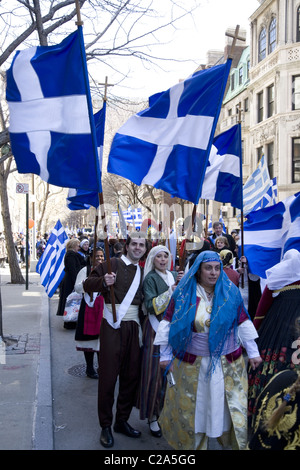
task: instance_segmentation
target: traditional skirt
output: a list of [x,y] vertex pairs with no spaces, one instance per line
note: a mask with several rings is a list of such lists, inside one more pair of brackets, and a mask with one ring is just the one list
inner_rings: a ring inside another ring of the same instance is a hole
[[253,420],[254,421],[253,434],[248,446],[249,450],[300,450],[300,392],[291,394],[290,399],[283,414],[274,427],[270,429],[266,429],[265,425],[275,411],[281,404],[284,396],[289,392],[291,385],[293,385],[298,376],[296,371],[286,370],[277,374],[271,379],[258,398],[257,402],[256,413]]
[[148,317],[147,317],[144,324],[143,335],[143,349],[140,387],[137,405],[140,411],[140,419],[151,419],[154,415],[158,417],[160,414],[163,406],[166,386],[166,380],[164,376],[164,371],[160,366],[160,347],[152,345],[156,334],[152,327]]
[[283,291],[274,299],[272,305],[262,323],[258,332],[259,336],[257,340],[258,348],[263,361],[256,370],[249,369],[249,414],[256,413],[256,408],[255,401],[260,393],[274,375],[282,370],[300,368],[293,360],[293,355],[297,347],[295,342],[299,336],[299,331],[297,331],[297,322],[300,316],[300,289]]
[[[210,421],[209,414],[214,413],[214,420],[218,420],[217,426],[220,430],[219,439],[222,444],[229,445],[235,450],[245,449],[247,444],[247,375],[243,356],[229,364],[225,356],[221,357],[220,365],[223,379],[221,384],[222,390],[217,392],[217,385],[213,387],[213,394],[223,395],[224,408],[223,413],[211,408],[212,403],[211,396],[207,395],[206,404],[202,401],[202,412],[197,401],[198,380],[201,375],[202,359],[199,355],[193,365],[182,361],[174,360],[173,372],[176,384],[172,387],[167,386],[165,401],[159,421],[165,438],[172,447],[177,450],[207,450],[207,437],[211,437],[204,431],[195,434],[195,430],[198,426],[197,419],[203,420],[205,414]],[[230,419],[229,428],[228,426],[227,412]],[[197,416],[197,410],[202,415]]]

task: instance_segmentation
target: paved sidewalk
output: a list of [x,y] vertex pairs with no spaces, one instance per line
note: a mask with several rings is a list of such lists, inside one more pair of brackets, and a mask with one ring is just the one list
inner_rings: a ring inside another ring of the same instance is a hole
[[[0,450],[104,450],[103,456],[108,455],[112,456],[118,452],[149,451],[158,454],[172,449],[163,438],[156,438],[151,435],[146,420],[140,421],[138,410],[134,408],[129,421],[131,425],[142,432],[141,438],[134,439],[118,434],[114,434],[115,444],[113,448],[106,450],[99,444],[100,430],[97,413],[97,397],[98,381],[86,377],[83,352],[77,352],[74,337],[74,330],[63,329],[63,318],[56,316],[58,298],[56,294],[50,299],[46,296],[38,274],[30,272],[28,290],[25,285],[11,285],[8,267],[0,270],[0,280],[3,332],[3,338],[0,338]],[[218,449],[215,445],[210,449]]]
[[30,273],[28,286],[11,284],[9,268],[0,268],[0,279],[2,314],[3,337],[0,341],[0,449],[11,450],[28,450],[42,448],[53,449],[52,416],[51,374],[48,314],[48,299],[39,281],[39,275],[35,273]]
[[[0,450],[106,450],[99,443],[100,431],[97,413],[97,395],[98,381],[86,377],[83,353],[76,350],[73,330],[64,330],[62,317],[56,316],[58,294],[49,299],[40,283],[40,276],[30,272],[28,290],[25,285],[10,285],[10,276],[8,267],[0,270],[0,282],[3,318],[3,338],[8,342],[0,341]],[[138,410],[134,409],[129,422],[143,433],[140,439],[131,439],[119,434],[115,434],[115,444],[111,451],[149,450],[158,451],[171,449],[163,438],[157,439],[150,434],[147,422],[139,419]]]

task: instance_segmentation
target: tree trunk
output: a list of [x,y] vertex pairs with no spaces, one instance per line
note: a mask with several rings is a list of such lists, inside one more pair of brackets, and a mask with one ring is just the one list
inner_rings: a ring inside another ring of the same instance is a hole
[[16,284],[24,284],[25,282],[24,278],[21,272],[20,266],[18,262],[17,255],[15,248],[12,231],[12,227],[9,209],[9,206],[7,190],[7,180],[12,159],[12,157],[10,157],[7,162],[7,167],[5,170],[5,165],[3,162],[0,166],[0,187],[1,209],[3,223],[6,242],[6,246],[11,277],[11,283]]

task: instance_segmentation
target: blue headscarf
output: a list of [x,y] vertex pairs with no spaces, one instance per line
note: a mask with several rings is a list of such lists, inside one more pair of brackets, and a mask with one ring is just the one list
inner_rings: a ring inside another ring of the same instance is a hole
[[223,346],[233,331],[236,336],[238,323],[239,313],[243,307],[246,312],[239,289],[230,281],[226,273],[224,273],[222,262],[218,253],[213,251],[205,251],[199,254],[191,268],[182,279],[174,292],[172,297],[174,304],[174,312],[170,326],[169,339],[169,343],[172,347],[174,356],[182,358],[191,340],[196,311],[196,291],[197,283],[196,274],[199,269],[202,262],[217,261],[220,263],[220,274],[215,286],[209,333],[209,348],[212,364],[222,356]]

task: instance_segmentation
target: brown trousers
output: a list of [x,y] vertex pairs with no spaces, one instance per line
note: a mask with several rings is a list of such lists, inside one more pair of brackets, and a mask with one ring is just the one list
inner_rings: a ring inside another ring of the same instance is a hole
[[113,417],[113,409],[115,389],[118,376],[119,378],[119,389],[116,408],[116,422],[124,421],[128,420],[133,407],[136,402],[137,392],[139,384],[141,355],[139,343],[139,329],[138,324],[134,321],[122,321],[119,329],[112,328],[107,321],[103,319],[100,332],[99,376],[98,397],[98,415],[101,428],[112,425]]

